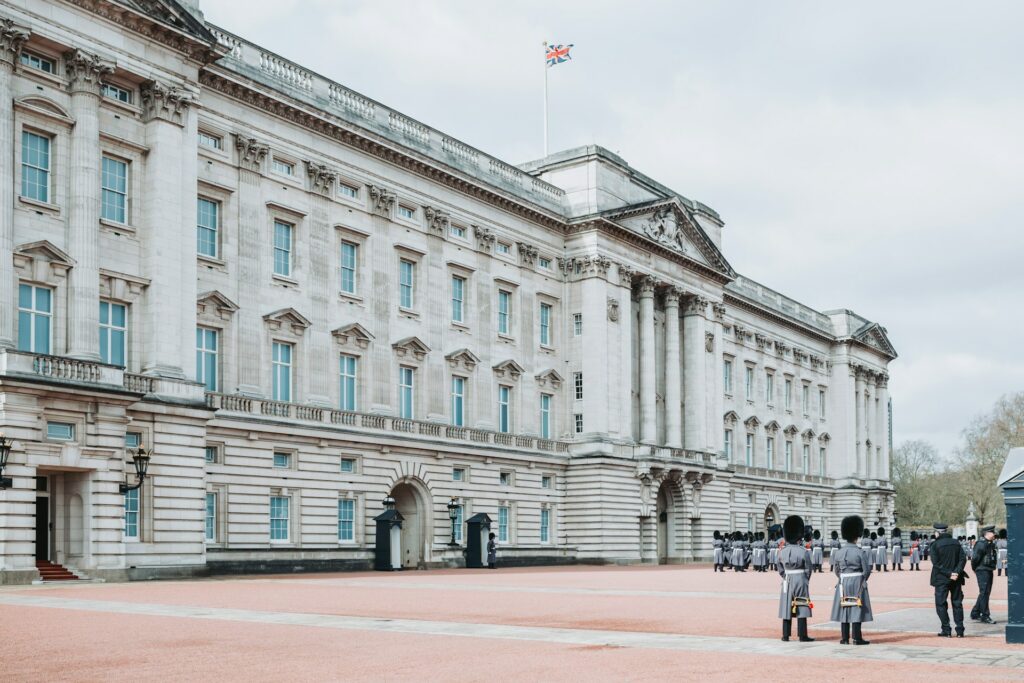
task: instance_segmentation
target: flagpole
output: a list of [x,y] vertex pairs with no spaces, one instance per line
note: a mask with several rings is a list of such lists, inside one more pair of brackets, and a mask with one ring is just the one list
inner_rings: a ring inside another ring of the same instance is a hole
[[545,40],[543,43],[545,53],[543,62],[544,74],[543,116],[543,157],[548,157],[548,68],[546,54],[548,44]]

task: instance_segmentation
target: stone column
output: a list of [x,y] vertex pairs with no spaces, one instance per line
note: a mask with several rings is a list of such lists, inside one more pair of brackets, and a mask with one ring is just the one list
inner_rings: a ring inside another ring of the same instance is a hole
[[889,434],[887,376],[880,373],[877,377],[876,400],[877,415],[876,422],[876,444],[879,449],[877,479],[890,480],[889,463]]
[[655,280],[650,276],[644,276],[640,284],[640,393],[641,415],[641,443],[654,444],[657,438],[656,401],[656,367],[655,344],[654,299]]
[[11,348],[15,346],[14,323],[16,313],[15,276],[13,264],[14,230],[13,214],[14,200],[14,165],[13,96],[12,82],[14,65],[20,53],[22,44],[30,35],[29,28],[17,25],[9,19],[0,20],[0,348]]
[[266,247],[266,236],[270,234],[266,221],[261,196],[261,166],[269,150],[268,146],[255,138],[242,134],[235,134],[235,147],[238,157],[237,223],[239,227],[237,240],[238,260],[237,266],[239,282],[238,295],[239,309],[235,317],[237,349],[235,362],[237,366],[237,393],[248,396],[259,397],[263,395],[261,372],[269,352],[264,346],[263,322],[262,315],[271,311],[264,310],[260,294],[266,285],[267,275],[264,271],[264,259],[260,257]]
[[855,393],[854,400],[856,408],[856,427],[854,431],[856,454],[856,475],[861,478],[866,476],[865,456],[866,448],[865,444],[864,427],[865,422],[864,413],[865,375],[862,368],[854,366],[855,378]]
[[113,71],[114,64],[82,50],[73,50],[65,54],[70,101],[70,112],[75,121],[69,140],[68,207],[66,227],[68,252],[77,263],[68,276],[68,312],[67,355],[85,360],[99,360],[99,335],[98,331],[99,289],[100,150],[99,143],[99,105],[101,78]]
[[874,419],[874,410],[872,386],[874,382],[874,375],[869,371],[865,373],[862,396],[863,404],[863,413],[864,420],[862,428],[861,438],[865,445],[864,476],[871,479],[875,477],[874,451],[875,447],[872,423]]
[[686,299],[683,316],[683,352],[684,448],[695,450],[704,450],[708,448],[707,424],[706,420],[707,408],[706,364],[705,360],[706,346],[706,325],[705,312],[709,300],[699,296],[691,296]]
[[665,369],[666,434],[665,445],[670,448],[682,448],[682,430],[681,377],[679,300],[682,293],[678,288],[670,287],[665,295],[665,310],[666,316]]
[[584,432],[588,434],[606,436],[609,431],[608,373],[609,323],[607,313],[607,292],[606,279],[609,262],[601,256],[593,256],[584,267],[581,285],[583,322],[582,353],[582,364],[584,388],[583,400]]
[[707,366],[709,374],[707,378],[707,385],[710,396],[707,410],[708,442],[709,448],[716,452],[722,452],[724,448],[723,418],[725,413],[722,362],[723,323],[726,311],[724,304],[718,303],[712,303],[714,319],[708,323],[709,330],[705,333],[705,349],[707,353],[708,361]]
[[336,173],[325,165],[307,159],[305,163],[311,200],[311,210],[308,224],[309,270],[308,280],[311,286],[310,327],[305,336],[307,342],[304,355],[308,384],[307,403],[331,407],[332,383],[337,381],[339,369],[338,355],[332,352],[332,340],[329,329],[332,296],[338,288],[336,283],[332,286],[333,263],[337,256],[332,246],[329,212],[332,198],[335,191]]
[[[448,349],[444,348],[444,331],[451,316],[450,307],[450,285],[447,275],[444,254],[444,242],[448,235],[450,218],[447,212],[428,206],[423,207],[428,230],[428,253],[424,260],[423,267],[425,278],[423,291],[432,293],[425,300],[427,331],[426,343],[432,350],[425,360],[427,380],[426,420],[438,422],[449,422],[450,385],[446,380],[447,365],[444,356]],[[516,419],[514,431],[521,432],[525,417],[517,406],[513,413]],[[513,400],[518,404],[521,400],[522,391],[517,387]],[[464,411],[468,413],[464,403]]]
[[633,333],[635,318],[632,300],[632,283],[633,271],[627,265],[619,264],[618,269],[620,300],[619,354],[620,360],[618,388],[619,386],[619,437],[629,440],[635,440],[633,416],[633,393],[635,385],[633,374]]
[[[397,395],[392,393],[392,389],[397,383],[397,369],[392,372],[392,356],[394,352],[391,345],[395,340],[391,338],[390,320],[393,316],[391,292],[397,290],[395,284],[398,280],[397,257],[390,240],[390,219],[397,196],[387,189],[369,184],[368,191],[372,216],[371,228],[375,239],[372,247],[373,263],[370,307],[376,327],[373,331],[376,338],[372,354],[374,381],[371,403],[371,412],[396,415],[399,411]],[[392,401],[393,394],[397,399]],[[423,378],[417,378],[421,383]]]

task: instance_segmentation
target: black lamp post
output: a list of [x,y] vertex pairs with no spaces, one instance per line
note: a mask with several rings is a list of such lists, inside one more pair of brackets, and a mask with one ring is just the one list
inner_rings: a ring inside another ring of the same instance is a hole
[[894,509],[893,512],[893,526],[897,526],[898,522],[898,513],[896,509]]
[[382,501],[383,507],[387,510],[394,510],[396,506],[396,502],[394,498],[387,494]]
[[875,523],[879,526],[881,525],[883,520],[882,517],[882,513],[883,515],[881,508],[880,508],[876,510],[877,519],[877,523]]
[[13,478],[1,476],[3,472],[6,468],[8,463],[13,441],[0,432],[0,489],[13,488]]
[[129,491],[139,489],[142,485],[147,473],[150,459],[150,455],[140,443],[139,448],[127,449],[132,458],[136,473],[137,481],[134,485],[129,485],[126,480],[119,487],[121,493],[123,494]]
[[453,547],[458,545],[456,542],[456,522],[458,515],[459,505],[456,498],[452,497],[447,505],[447,508],[451,523],[451,537],[449,545]]

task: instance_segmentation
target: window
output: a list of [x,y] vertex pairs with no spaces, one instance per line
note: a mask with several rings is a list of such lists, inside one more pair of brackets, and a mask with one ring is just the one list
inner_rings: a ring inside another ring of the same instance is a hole
[[550,346],[551,342],[550,327],[552,307],[550,304],[542,303],[540,306],[540,319],[539,323],[540,337],[540,344],[544,346]]
[[574,336],[578,337],[582,335],[582,313],[573,313],[573,332]]
[[125,491],[124,498],[124,540],[138,540],[139,534],[140,489]]
[[806,444],[802,446],[802,472],[806,475],[810,474],[810,446]]
[[414,304],[415,268],[415,263],[403,258],[400,262],[400,308],[412,309]]
[[51,344],[52,290],[47,288],[24,284],[19,284],[18,322],[18,350],[28,352],[46,354],[50,354]]
[[402,366],[399,370],[399,417],[407,419],[412,419],[414,415],[414,368]]
[[774,374],[767,372],[765,376],[765,397],[766,403],[771,404],[773,403],[774,391]]
[[547,270],[551,270],[552,263],[550,258],[544,257],[540,257],[538,260],[539,267]]
[[784,470],[791,473],[793,464],[793,443],[790,441],[786,441],[785,446],[785,457]]
[[513,477],[512,473],[507,471],[502,471],[499,475],[499,484],[502,486],[512,486]]
[[723,441],[724,445],[724,454],[727,459],[731,460],[733,451],[733,431],[729,428],[724,431],[724,437]]
[[101,92],[103,96],[108,98],[128,104],[131,104],[133,99],[132,95],[133,95],[132,91],[118,86],[107,83],[103,83],[101,87]]
[[581,413],[574,414],[574,419],[575,433],[579,434],[583,433],[583,414]]
[[218,343],[219,331],[208,328],[196,327],[196,381],[204,384],[206,391],[217,392],[219,387],[218,374]]
[[509,322],[511,303],[511,293],[504,290],[499,290],[498,295],[498,311],[497,328],[499,334],[508,335],[510,327]]
[[31,68],[50,74],[56,74],[56,61],[31,52],[23,51],[20,55],[20,63]]
[[291,454],[286,452],[273,452],[273,468],[290,468],[291,464]]
[[465,390],[465,378],[461,377],[452,377],[451,396],[451,424],[459,427],[464,426],[465,421],[464,416]]
[[53,440],[63,440],[68,441],[75,439],[75,425],[70,423],[56,422],[47,422],[47,438]]
[[723,365],[723,388],[725,394],[732,394],[732,360],[724,360]]
[[818,456],[818,472],[820,476],[826,476],[826,449],[820,446]]
[[354,541],[354,531],[355,501],[351,499],[342,499],[338,501],[338,541]]
[[51,138],[27,131],[22,131],[22,159],[21,196],[42,202],[49,203],[50,199],[50,156]]
[[786,379],[784,383],[784,404],[786,409],[790,410],[792,406],[792,382],[790,379]]
[[466,470],[463,468],[459,468],[457,467],[452,469],[452,481],[461,482],[466,481]]
[[462,543],[463,539],[464,513],[464,507],[460,505],[456,507],[456,514],[454,522],[454,539],[456,543]]
[[354,356],[343,354],[340,357],[340,402],[339,406],[341,410],[349,411],[353,411],[357,410],[357,369],[358,359]]
[[768,437],[766,441],[766,467],[769,469],[774,469],[774,451],[775,439],[772,437]]
[[351,474],[355,473],[356,465],[355,459],[349,458],[342,458],[340,461],[340,473],[347,473]]
[[272,170],[277,173],[284,175],[291,176],[295,176],[295,166],[293,163],[274,157],[272,160]]
[[510,418],[510,405],[511,387],[502,385],[498,386],[498,431],[502,433],[507,433],[511,431]]
[[496,249],[497,253],[507,255],[511,253],[511,245],[507,243],[501,242],[500,241],[496,243]]
[[358,187],[350,184],[344,183],[339,183],[339,193],[343,196],[353,199],[359,198],[359,191]]
[[819,390],[818,394],[818,398],[819,418],[824,419],[826,415],[826,395],[825,390]]
[[218,238],[219,224],[219,203],[211,200],[200,197],[197,202],[197,254],[217,259],[219,252],[219,242]]
[[804,384],[801,388],[802,411],[805,416],[809,415],[810,411],[810,389],[808,385]]
[[752,367],[748,366],[744,368],[745,372],[744,378],[745,386],[745,396],[746,400],[751,401],[753,400],[754,384],[754,373]]
[[550,439],[552,431],[551,426],[551,408],[552,396],[549,394],[540,394],[540,437],[546,439]]
[[216,517],[217,497],[217,493],[206,492],[205,517],[205,540],[208,542],[216,542]]
[[126,367],[127,314],[125,305],[101,301],[99,315],[99,342],[101,362],[122,367]]
[[541,508],[540,525],[540,543],[548,543],[550,536],[550,510],[546,508]]
[[127,181],[128,163],[105,155],[102,157],[101,188],[101,218],[122,224],[127,222]]
[[510,508],[507,506],[499,506],[498,523],[498,541],[502,543],[507,543],[509,539],[509,526]]
[[745,451],[745,464],[748,468],[753,466],[754,452],[754,434],[746,434]]
[[218,448],[215,446],[205,446],[205,463],[216,463],[218,460]]
[[270,499],[270,541],[287,541],[289,538],[289,518],[290,498],[285,496],[272,496]]
[[415,209],[404,205],[398,205],[398,215],[402,218],[411,220],[415,218]]
[[292,265],[292,257],[293,225],[282,221],[275,220],[274,225],[274,244],[273,253],[274,257],[273,274],[286,277],[291,277]]
[[223,141],[222,137],[200,130],[198,133],[198,143],[199,145],[213,149],[219,150],[223,149]]
[[292,362],[293,348],[292,344],[274,341],[272,347],[272,399],[276,401],[291,401],[292,395]]
[[552,477],[549,475],[543,475],[541,478],[541,489],[552,489]]
[[125,447],[131,449],[139,448],[142,443],[142,435],[138,432],[127,432],[125,436]]
[[453,275],[451,279],[451,318],[453,322],[463,322],[464,318],[464,310],[465,278],[459,276]]
[[357,290],[357,274],[358,252],[358,245],[354,243],[343,241],[341,247],[341,278],[340,287],[342,292],[349,294],[355,294]]
[[574,382],[574,396],[575,400],[583,400],[583,372],[576,372],[573,374]]

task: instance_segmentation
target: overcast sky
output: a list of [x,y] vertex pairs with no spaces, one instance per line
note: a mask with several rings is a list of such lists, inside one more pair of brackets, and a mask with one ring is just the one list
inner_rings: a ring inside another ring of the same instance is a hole
[[596,143],[617,152],[635,167],[685,195],[714,207],[725,219],[724,252],[736,270],[817,309],[849,308],[885,326],[901,357],[890,366],[896,440],[927,438],[948,454],[959,442],[960,430],[1004,393],[1024,390],[1024,229],[1024,152],[1022,75],[1024,2],[723,2],[490,1],[200,0],[208,20],[507,161],[518,163],[541,156],[542,42],[575,43],[572,62],[550,69],[551,150]]

